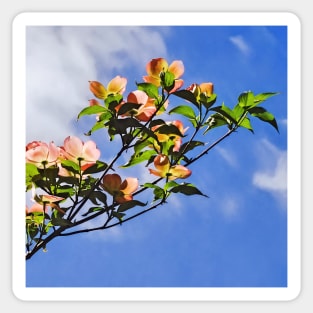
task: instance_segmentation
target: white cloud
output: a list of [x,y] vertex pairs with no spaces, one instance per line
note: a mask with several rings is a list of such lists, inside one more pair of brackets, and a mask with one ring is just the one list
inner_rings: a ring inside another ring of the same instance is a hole
[[238,36],[233,36],[228,39],[243,53],[243,54],[248,55],[250,54],[251,50],[248,44],[246,43],[244,39],[241,35],[236,35]]
[[88,99],[92,97],[88,84],[88,80],[99,80],[105,84],[116,75],[122,75],[126,71],[135,67],[141,70],[140,73],[145,74],[145,65],[152,57],[161,56],[166,56],[166,47],[161,35],[151,28],[135,27],[35,27],[27,28],[26,90],[27,88],[26,103],[26,141],[36,140],[53,141],[61,145],[66,136],[77,133],[77,124],[75,124],[75,118],[82,108],[88,105]]
[[259,157],[262,158],[263,165],[261,169],[256,171],[253,176],[253,184],[257,187],[263,190],[270,192],[281,201],[285,201],[287,194],[287,151],[279,149],[272,144],[268,140],[263,140],[261,147],[258,152]]
[[235,157],[234,151],[230,152],[226,149],[221,147],[216,146],[215,149],[218,154],[232,167],[236,167],[238,165],[237,163],[237,159]]

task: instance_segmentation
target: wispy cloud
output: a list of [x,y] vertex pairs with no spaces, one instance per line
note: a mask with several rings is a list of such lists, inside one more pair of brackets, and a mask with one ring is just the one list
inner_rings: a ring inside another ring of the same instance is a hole
[[269,192],[282,201],[285,201],[287,196],[287,151],[279,149],[267,140],[264,139],[262,142],[262,148],[258,148],[258,154],[262,159],[263,164],[262,168],[256,171],[253,176],[253,183],[256,187]]
[[249,55],[251,51],[251,50],[250,46],[249,46],[241,35],[236,35],[238,36],[232,36],[228,39],[245,55]]
[[220,147],[215,147],[216,152],[226,161],[228,165],[230,165],[231,167],[235,167],[239,164],[237,164],[237,160],[233,151],[231,152],[224,148]]
[[46,141],[55,140],[58,144],[62,144],[64,138],[70,134],[78,133],[75,118],[82,108],[88,105],[88,100],[91,96],[88,87],[88,80],[99,80],[105,84],[116,75],[125,76],[125,72],[137,67],[142,70],[143,75],[146,62],[155,55],[166,56],[166,48],[161,34],[152,29],[141,27],[42,27],[36,26],[27,28],[27,44],[26,77],[27,88],[26,103],[26,125],[27,129],[26,140],[42,140]]

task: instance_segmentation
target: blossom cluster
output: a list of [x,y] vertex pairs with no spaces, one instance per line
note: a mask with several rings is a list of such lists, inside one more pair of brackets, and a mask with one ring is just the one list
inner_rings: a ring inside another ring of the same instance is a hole
[[[48,236],[49,231],[60,226],[62,231],[87,222],[93,218],[107,216],[102,228],[110,227],[111,220],[117,218],[120,224],[124,219],[127,210],[137,206],[144,206],[148,204],[133,198],[144,191],[149,190],[154,196],[150,208],[142,212],[146,212],[164,203],[171,194],[176,193],[205,196],[197,187],[185,180],[192,175],[189,165],[207,154],[209,150],[240,127],[253,131],[249,117],[256,117],[278,129],[274,116],[258,105],[277,93],[265,93],[254,95],[251,91],[242,93],[238,98],[238,102],[232,109],[225,105],[215,106],[216,97],[213,82],[193,83],[184,89],[184,64],[180,59],[169,63],[165,58],[155,58],[146,63],[146,75],[142,76],[143,83],[136,83],[136,88],[126,94],[128,78],[118,75],[105,84],[93,79],[89,81],[89,90],[93,96],[79,113],[77,119],[87,115],[95,115],[95,123],[85,135],[90,136],[93,132],[103,129],[107,132],[109,141],[103,141],[104,149],[114,141],[120,144],[120,150],[107,163],[99,159],[102,153],[94,140],[83,141],[79,137],[71,135],[64,139],[63,145],[59,146],[52,142],[32,141],[27,144],[25,156],[26,166],[26,191],[31,191],[31,207],[26,206],[26,246],[29,257],[53,238]],[[140,182],[138,177],[129,177],[123,178],[117,171],[146,162],[145,169],[152,180]],[[202,136],[212,129],[225,125],[229,131],[209,147],[197,137],[200,131]],[[117,163],[126,152],[132,153],[127,162],[117,167]],[[185,121],[181,119],[165,120],[172,114],[179,115],[190,123],[189,127],[184,125]],[[184,100],[184,104],[173,106],[169,101],[174,97]],[[194,157],[190,157],[191,150],[201,146],[204,150]],[[191,127],[192,134],[187,133]]]

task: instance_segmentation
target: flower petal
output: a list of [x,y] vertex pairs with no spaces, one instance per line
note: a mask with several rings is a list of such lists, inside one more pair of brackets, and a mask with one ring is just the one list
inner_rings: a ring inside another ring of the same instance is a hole
[[121,177],[117,174],[106,174],[103,179],[102,182],[102,186],[104,189],[105,190],[112,195],[119,191],[120,190],[121,182],[122,182]]
[[174,74],[175,79],[177,79],[181,77],[183,75],[184,71],[184,66],[183,62],[179,60],[176,60],[172,62],[168,68],[168,71]]
[[123,182],[120,187],[120,191],[123,192],[124,195],[129,195],[136,191],[139,185],[138,180],[137,178],[127,177]]
[[123,77],[119,76],[115,76],[108,84],[107,89],[107,93],[110,94],[110,93],[117,94],[121,94],[125,91],[127,82],[127,79]]

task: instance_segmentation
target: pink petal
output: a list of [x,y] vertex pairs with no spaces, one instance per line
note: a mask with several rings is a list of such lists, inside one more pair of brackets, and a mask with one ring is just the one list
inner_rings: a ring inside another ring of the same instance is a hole
[[138,90],[136,90],[128,94],[127,100],[128,102],[140,104],[144,105],[148,101],[148,97],[146,93],[144,91]]
[[88,141],[84,143],[82,152],[82,156],[86,162],[94,162],[98,160],[100,156],[100,151],[101,150],[97,149],[95,142],[91,141]]
[[72,158],[76,159],[80,157],[81,157],[83,147],[83,143],[78,137],[72,136],[68,136],[64,141],[64,149],[66,153],[70,155]]

